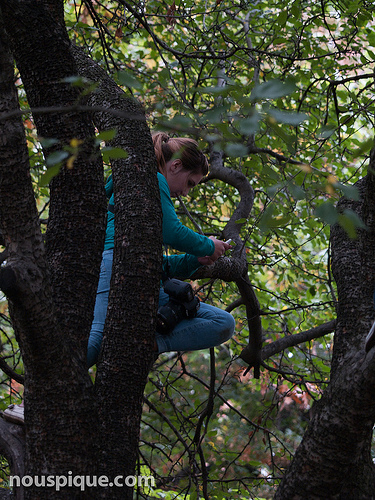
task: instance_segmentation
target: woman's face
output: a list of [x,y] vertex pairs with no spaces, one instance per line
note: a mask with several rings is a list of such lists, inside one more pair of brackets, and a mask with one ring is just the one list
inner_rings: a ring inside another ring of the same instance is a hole
[[191,188],[195,187],[199,183],[203,176],[201,173],[198,173],[184,169],[182,163],[180,159],[171,160],[166,163],[165,172],[165,176],[171,193],[171,197],[186,196]]

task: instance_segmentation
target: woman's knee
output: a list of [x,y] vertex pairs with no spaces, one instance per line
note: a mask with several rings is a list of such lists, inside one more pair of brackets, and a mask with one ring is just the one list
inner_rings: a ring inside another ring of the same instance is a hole
[[225,314],[223,314],[222,322],[223,326],[221,332],[221,343],[225,342],[230,339],[233,335],[235,330],[235,321],[232,315],[231,314],[226,312],[227,311],[221,311]]
[[235,320],[231,314],[219,308],[204,303],[201,305],[201,309],[198,313],[198,316],[205,320],[207,320],[207,324],[210,324],[210,328],[216,332],[218,343],[217,341],[217,345],[227,341],[233,336],[235,329]]

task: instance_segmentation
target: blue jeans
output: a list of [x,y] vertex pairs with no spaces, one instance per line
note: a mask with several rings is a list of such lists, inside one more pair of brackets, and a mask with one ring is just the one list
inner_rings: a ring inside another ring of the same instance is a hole
[[92,324],[88,343],[87,362],[89,367],[96,364],[100,351],[103,337],[104,325],[106,317],[107,311],[111,277],[113,260],[113,249],[103,251],[98,287],[94,311],[94,318]]
[[[159,353],[171,351],[190,351],[204,349],[219,345],[231,338],[235,328],[235,321],[230,313],[201,302],[196,318],[180,321],[170,334],[164,335],[157,333],[155,337]],[[96,363],[100,352],[107,309],[113,259],[113,250],[107,250],[103,253],[93,321],[88,344],[87,362],[89,367]],[[160,288],[159,299],[159,306],[164,305],[168,302],[169,296]]]

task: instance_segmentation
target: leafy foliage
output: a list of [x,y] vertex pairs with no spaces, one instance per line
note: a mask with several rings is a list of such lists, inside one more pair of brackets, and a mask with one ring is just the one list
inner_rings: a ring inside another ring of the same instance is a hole
[[[373,68],[373,7],[367,2],[248,1],[244,0],[115,2],[93,3],[89,0],[65,2],[66,23],[72,41],[85,46],[93,59],[105,66],[126,92],[143,102],[151,128],[199,138],[204,151],[224,151],[225,167],[245,173],[256,194],[250,218],[239,221],[251,279],[260,303],[265,344],[298,332],[309,330],[335,317],[335,286],[330,273],[329,225],[339,223],[353,239],[362,223],[352,211],[336,212],[335,203],[342,196],[357,200],[356,181],[365,174],[374,125]],[[259,382],[244,373],[245,368],[238,357],[249,336],[246,315],[242,307],[234,307],[238,294],[233,284],[213,281],[195,283],[203,299],[233,311],[237,325],[235,339],[216,351],[216,374],[214,378],[209,352],[162,356],[151,375],[146,394],[139,463],[146,464],[158,480],[157,490],[148,496],[159,498],[198,498],[201,494],[207,498],[270,498],[304,431],[310,408],[329,380],[332,339],[330,335],[279,353],[265,362]],[[225,183],[210,180],[196,188],[186,204],[205,234],[220,236],[239,201],[239,193]],[[79,145],[72,142],[70,151],[57,151],[48,171],[41,157],[42,138],[37,139],[31,119],[24,121],[28,135],[31,170],[41,215],[48,206],[48,182],[61,161],[73,158]],[[13,356],[15,341],[3,330],[3,357]],[[121,157],[123,151],[102,150],[107,157]],[[180,216],[188,226],[191,222],[180,209]]]

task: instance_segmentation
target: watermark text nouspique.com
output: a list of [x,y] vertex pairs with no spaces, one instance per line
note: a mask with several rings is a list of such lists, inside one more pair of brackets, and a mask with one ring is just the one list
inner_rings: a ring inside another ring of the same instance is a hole
[[153,476],[117,476],[111,480],[106,476],[73,475],[70,470],[67,475],[57,475],[35,476],[26,475],[22,477],[15,475],[9,477],[9,486],[12,488],[22,486],[26,488],[34,486],[44,488],[54,488],[57,492],[66,487],[73,487],[78,488],[83,492],[86,488],[107,487],[132,487],[136,486],[146,488],[151,488],[155,487],[155,480]]

